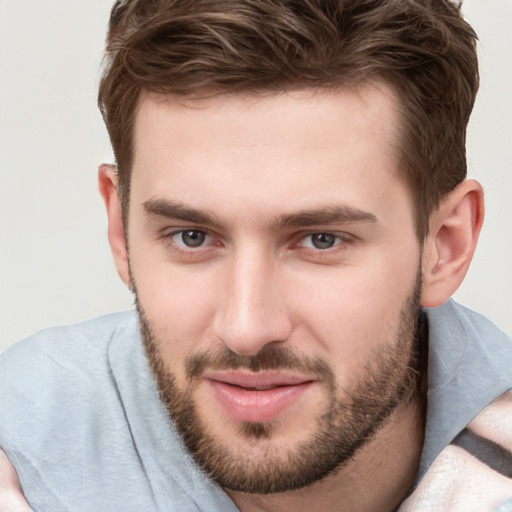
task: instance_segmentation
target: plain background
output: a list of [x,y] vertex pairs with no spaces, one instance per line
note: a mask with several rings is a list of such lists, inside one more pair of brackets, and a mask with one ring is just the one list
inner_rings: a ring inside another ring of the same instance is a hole
[[[113,162],[106,131],[95,105],[102,49],[111,0],[0,0],[0,349],[41,328],[78,321],[116,310],[132,307],[132,298],[118,277],[111,259],[106,236],[106,219],[96,186],[96,167],[102,161]],[[479,35],[482,85],[468,133],[469,176],[480,180],[486,191],[487,214],[479,247],[466,280],[456,295],[457,300],[487,316],[508,333],[512,332],[512,0],[465,0],[464,13]]]

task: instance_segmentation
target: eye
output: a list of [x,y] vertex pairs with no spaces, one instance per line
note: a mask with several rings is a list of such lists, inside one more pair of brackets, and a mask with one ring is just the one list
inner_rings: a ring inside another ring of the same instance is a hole
[[303,247],[320,250],[324,250],[329,249],[343,242],[345,240],[340,236],[332,233],[324,232],[317,233],[313,233],[306,236],[302,239],[301,244]]
[[210,237],[203,231],[195,229],[190,229],[186,230],[183,230],[173,233],[171,237],[172,239],[177,245],[188,248],[194,248],[201,247]]

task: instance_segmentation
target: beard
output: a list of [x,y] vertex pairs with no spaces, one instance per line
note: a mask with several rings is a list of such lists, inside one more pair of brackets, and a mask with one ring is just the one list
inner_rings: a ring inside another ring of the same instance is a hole
[[[185,446],[199,467],[222,488],[240,492],[264,494],[291,491],[306,487],[343,468],[361,448],[369,443],[399,405],[408,403],[420,388],[420,343],[419,338],[421,274],[419,270],[414,288],[402,307],[392,340],[384,344],[384,348],[370,356],[357,377],[344,390],[337,385],[335,370],[321,357],[312,358],[269,344],[254,356],[239,355],[227,348],[221,352],[206,351],[193,354],[185,361],[186,385],[178,386],[175,375],[169,371],[160,348],[166,341],[158,339],[136,295],[136,303],[145,351],[162,400]],[[252,447],[250,456],[238,443],[223,440],[204,422],[198,412],[194,396],[206,368],[217,370],[248,369],[252,371],[290,369],[304,372],[315,377],[324,390],[328,405],[322,413],[310,420],[315,423],[314,432],[291,448],[285,450],[272,440],[273,432],[279,425],[277,421],[261,423],[240,423],[238,434]]]

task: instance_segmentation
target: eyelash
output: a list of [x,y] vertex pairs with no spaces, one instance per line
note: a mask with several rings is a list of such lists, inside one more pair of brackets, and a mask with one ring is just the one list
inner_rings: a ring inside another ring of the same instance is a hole
[[183,243],[179,243],[174,239],[179,235],[183,236],[183,234],[188,232],[193,233],[200,234],[204,234],[206,240],[214,237],[207,230],[201,229],[192,228],[183,229],[175,230],[170,233],[164,234],[163,238],[170,246],[171,244],[173,250],[179,253],[185,254],[190,256],[194,254],[204,253],[203,252],[208,249],[202,244],[196,248],[187,246]]
[[[320,235],[334,238],[333,245],[329,247],[322,248],[316,247],[308,247],[302,246],[306,249],[310,249],[316,252],[317,251],[322,253],[331,250],[336,250],[337,247],[343,244],[349,243],[353,241],[353,237],[351,237],[344,233],[342,234],[334,232],[322,231],[317,232],[309,233],[301,237],[298,244],[303,243],[306,239],[310,238],[311,239],[315,236],[320,236]],[[311,244],[314,245],[314,242],[311,241]]]
[[[354,243],[355,237],[346,233],[333,232],[329,231],[313,231],[315,232],[300,233],[294,237],[297,241],[291,245],[292,248],[299,247],[308,254],[318,257],[325,257],[330,256],[346,248],[346,246]],[[172,250],[190,257],[195,255],[199,256],[204,254],[204,252],[209,250],[211,246],[202,244],[194,248],[178,242],[174,238],[188,232],[205,235],[205,241],[209,238],[215,239],[215,235],[210,234],[208,230],[196,228],[185,228],[172,231],[163,235],[164,240],[172,247]],[[309,247],[302,245],[307,239],[316,235],[325,235],[335,237],[335,242],[333,246],[324,248]]]

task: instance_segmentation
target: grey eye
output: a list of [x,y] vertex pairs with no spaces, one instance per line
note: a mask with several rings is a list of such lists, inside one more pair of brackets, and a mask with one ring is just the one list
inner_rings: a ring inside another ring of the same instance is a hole
[[201,246],[204,242],[207,236],[205,232],[198,230],[186,230],[182,231],[176,235],[182,244],[188,247],[195,248]]
[[311,245],[317,249],[327,249],[333,247],[337,241],[338,237],[332,234],[328,233],[317,233],[310,235],[311,239]]

